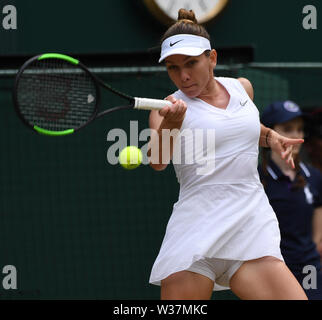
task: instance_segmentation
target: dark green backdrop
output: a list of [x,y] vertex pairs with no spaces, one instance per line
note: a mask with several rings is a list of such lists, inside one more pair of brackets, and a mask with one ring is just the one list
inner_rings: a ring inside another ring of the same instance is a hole
[[[118,1],[106,0],[79,1],[75,0],[58,0],[54,1],[32,0],[0,0],[1,9],[5,4],[14,4],[18,12],[18,29],[14,31],[6,31],[0,27],[0,54],[33,54],[46,51],[60,51],[72,53],[99,53],[144,51],[158,44],[161,35],[165,30],[165,26],[155,20],[145,7],[142,0],[122,0]],[[230,0],[228,5],[216,20],[208,25],[208,29],[212,37],[214,47],[233,46],[255,46],[255,61],[320,61],[322,52],[322,28],[320,28],[322,7],[321,1],[293,0],[273,0],[269,1],[247,0]],[[302,26],[303,15],[302,10],[304,6],[309,4],[315,5],[317,10],[318,26],[317,30],[304,30]]]
[[[112,299],[158,299],[159,288],[147,284],[151,268],[159,249],[173,204],[177,198],[179,186],[171,166],[162,172],[155,172],[146,165],[131,172],[107,163],[106,154],[111,144],[106,138],[110,129],[121,128],[129,133],[130,120],[138,121],[139,131],[148,127],[148,112],[123,111],[101,119],[77,134],[57,139],[37,135],[22,125],[14,112],[11,97],[13,77],[1,76],[0,81],[0,144],[0,269],[9,264],[16,266],[18,274],[18,289],[6,291],[0,286],[0,299],[26,298],[49,299],[97,298]],[[0,69],[6,69],[5,55],[30,55],[47,51],[55,51],[76,54],[145,52],[156,45],[165,27],[153,19],[140,1],[125,0],[119,1],[50,1],[0,1],[0,9],[5,4],[14,4],[18,11],[18,31],[5,31],[0,27]],[[236,46],[254,46],[255,61],[321,61],[321,29],[306,32],[302,27],[302,9],[307,1],[273,1],[231,0],[229,5],[216,21],[208,25],[215,47]],[[218,71],[217,75],[247,76],[255,87],[255,101],[259,108],[276,99],[293,99],[305,107],[318,106],[322,100],[317,83],[321,83],[321,70],[286,70],[246,68],[229,72]],[[134,95],[162,98],[174,90],[165,73],[152,74],[132,73],[128,74],[104,74],[104,79],[121,90]],[[118,102],[117,98],[104,94],[103,105],[112,105]],[[225,292],[214,297],[230,299],[235,298],[231,293]],[[322,10],[320,2],[313,1],[317,8]],[[139,142],[140,147],[147,142]]]

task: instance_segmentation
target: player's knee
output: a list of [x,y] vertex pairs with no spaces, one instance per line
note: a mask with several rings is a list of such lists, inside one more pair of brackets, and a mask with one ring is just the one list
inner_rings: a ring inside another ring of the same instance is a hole
[[212,292],[213,286],[213,282],[209,279],[199,274],[193,272],[187,271],[180,271],[169,276],[161,281],[161,300],[190,300],[201,299],[205,300],[210,299]]

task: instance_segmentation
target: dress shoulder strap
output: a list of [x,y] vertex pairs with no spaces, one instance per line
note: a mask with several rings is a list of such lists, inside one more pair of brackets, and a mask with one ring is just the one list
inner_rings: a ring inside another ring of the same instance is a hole
[[245,89],[238,79],[234,78],[226,77],[217,77],[214,79],[219,79],[220,81],[220,82],[224,83],[226,87],[231,88],[235,90],[241,94],[244,95],[248,95]]

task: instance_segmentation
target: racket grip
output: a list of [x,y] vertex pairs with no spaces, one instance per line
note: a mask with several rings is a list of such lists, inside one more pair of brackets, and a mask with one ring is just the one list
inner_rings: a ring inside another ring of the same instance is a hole
[[149,110],[159,110],[166,106],[170,106],[169,107],[173,104],[169,101],[165,100],[154,99],[144,98],[140,98],[136,97],[134,98],[135,100],[134,109]]

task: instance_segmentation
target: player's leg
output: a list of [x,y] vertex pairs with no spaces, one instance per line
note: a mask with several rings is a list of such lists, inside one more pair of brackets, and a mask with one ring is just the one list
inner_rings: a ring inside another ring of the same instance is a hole
[[231,290],[241,299],[250,300],[307,300],[307,296],[299,283],[283,261],[273,257],[264,257],[244,262],[232,277],[230,281]]
[[171,275],[165,279],[161,281],[161,300],[207,300],[211,298],[213,290],[214,285],[214,281],[204,275],[189,271],[181,271]]

